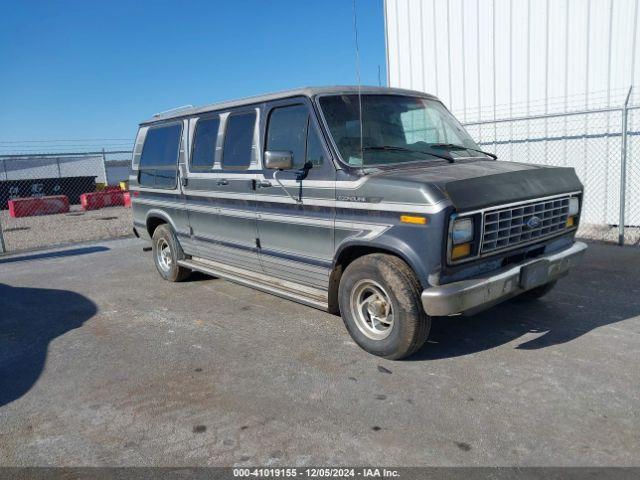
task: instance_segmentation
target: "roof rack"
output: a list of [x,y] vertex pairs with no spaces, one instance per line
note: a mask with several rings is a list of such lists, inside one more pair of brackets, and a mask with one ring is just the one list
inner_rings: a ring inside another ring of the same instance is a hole
[[163,111],[157,113],[153,115],[154,118],[159,117],[166,114],[183,110],[193,108],[195,107],[191,104],[186,104],[188,105],[185,105],[173,108]]

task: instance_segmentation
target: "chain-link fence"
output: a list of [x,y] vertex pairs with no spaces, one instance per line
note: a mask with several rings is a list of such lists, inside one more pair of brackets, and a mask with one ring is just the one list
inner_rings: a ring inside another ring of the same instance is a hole
[[640,106],[622,106],[621,107],[548,114],[543,114],[466,123],[465,127],[483,148],[498,155],[501,160],[536,164],[573,167],[585,188],[580,227],[578,233],[580,237],[631,244],[640,244]]
[[[464,125],[482,147],[497,154],[500,160],[573,167],[586,188],[579,237],[640,245],[640,106],[624,104],[618,107],[525,116],[469,122]],[[128,178],[131,154],[129,150],[98,150],[79,153],[39,153],[0,155],[0,251],[17,251],[74,242],[130,235],[132,223],[126,182]]]
[[628,109],[628,125],[626,163],[625,194],[624,224],[626,227],[623,233],[624,235],[625,243],[633,243],[640,246],[640,107]]
[[76,153],[39,153],[0,155],[0,252],[25,250],[68,243],[130,235],[132,223],[127,185],[130,164],[131,152],[124,150],[102,151]]

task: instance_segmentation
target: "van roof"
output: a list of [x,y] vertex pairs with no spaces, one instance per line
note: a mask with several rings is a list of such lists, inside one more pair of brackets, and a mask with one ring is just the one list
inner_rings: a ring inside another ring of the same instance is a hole
[[437,100],[435,96],[422,92],[411,90],[385,87],[365,86],[327,86],[325,87],[307,87],[292,89],[284,91],[242,98],[234,100],[220,102],[198,107],[181,107],[156,114],[151,118],[141,123],[141,125],[145,125],[167,120],[200,114],[211,111],[221,110],[292,97],[300,96],[313,97],[318,95],[331,94],[356,94],[360,91],[363,94],[390,94],[419,96]]

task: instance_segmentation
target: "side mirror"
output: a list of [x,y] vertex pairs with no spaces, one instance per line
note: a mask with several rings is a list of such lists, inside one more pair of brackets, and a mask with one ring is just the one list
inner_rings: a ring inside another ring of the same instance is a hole
[[282,170],[287,170],[292,169],[293,165],[293,153],[290,151],[265,151],[264,158],[265,168],[269,169]]

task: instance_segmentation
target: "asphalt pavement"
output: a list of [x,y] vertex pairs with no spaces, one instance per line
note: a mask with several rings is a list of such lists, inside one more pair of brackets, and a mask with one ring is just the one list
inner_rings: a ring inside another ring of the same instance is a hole
[[423,349],[407,361],[391,362],[369,355],[351,341],[339,317],[202,274],[178,285],[163,281],[155,271],[150,253],[143,253],[139,239],[123,239],[0,258],[0,465],[25,466],[274,465],[491,465],[640,465],[640,252],[639,248],[591,244],[583,264],[542,300],[531,303],[511,301],[476,316],[435,319],[430,339]]

